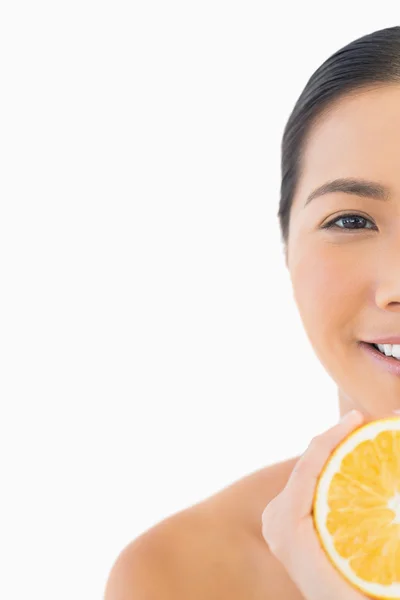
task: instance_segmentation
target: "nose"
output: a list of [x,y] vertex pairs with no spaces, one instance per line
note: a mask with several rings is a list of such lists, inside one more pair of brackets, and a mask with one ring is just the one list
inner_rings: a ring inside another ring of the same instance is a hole
[[382,309],[400,313],[400,264],[397,270],[397,275],[394,273],[390,280],[381,281],[376,291],[375,298],[377,306]]
[[389,310],[393,312],[400,312],[400,239],[399,230],[395,230],[391,236],[386,238],[385,242],[371,257],[374,266],[375,288],[375,301],[377,306],[384,310]]

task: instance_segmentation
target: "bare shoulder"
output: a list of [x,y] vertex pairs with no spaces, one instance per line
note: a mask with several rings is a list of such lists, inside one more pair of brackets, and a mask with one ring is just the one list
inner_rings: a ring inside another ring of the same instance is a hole
[[210,600],[225,598],[232,600],[267,600],[272,599],[301,600],[299,593],[283,568],[269,552],[261,531],[261,514],[267,503],[283,489],[297,459],[297,457],[259,470],[234,482],[207,499],[164,520],[135,539],[121,552],[112,568],[107,584],[104,600],[128,600],[132,598],[139,600],[167,600],[171,599]]

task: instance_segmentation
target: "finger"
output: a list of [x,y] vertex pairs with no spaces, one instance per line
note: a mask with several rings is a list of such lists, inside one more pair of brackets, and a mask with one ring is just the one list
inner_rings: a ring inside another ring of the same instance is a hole
[[289,497],[293,498],[291,516],[295,522],[299,522],[302,518],[307,517],[311,514],[316,484],[319,476],[325,464],[333,451],[338,445],[343,440],[354,430],[363,423],[364,418],[363,414],[356,410],[352,410],[344,416],[340,422],[329,429],[325,432],[313,438],[308,448],[296,464],[289,478],[286,488]]

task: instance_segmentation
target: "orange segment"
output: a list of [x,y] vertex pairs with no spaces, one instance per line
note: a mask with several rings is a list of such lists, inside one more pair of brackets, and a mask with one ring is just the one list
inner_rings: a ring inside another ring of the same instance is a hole
[[313,514],[316,528],[321,544],[334,566],[356,587],[372,598],[400,599],[400,417],[371,422],[357,429],[336,448],[327,462],[320,476],[316,489]]

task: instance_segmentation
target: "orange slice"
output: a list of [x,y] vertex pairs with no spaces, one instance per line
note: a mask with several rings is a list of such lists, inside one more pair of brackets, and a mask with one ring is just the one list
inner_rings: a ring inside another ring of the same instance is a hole
[[326,463],[317,482],[313,504],[313,520],[322,546],[331,562],[346,579],[363,593],[373,598],[400,600],[400,417],[393,417],[370,422],[358,428],[337,446]]

